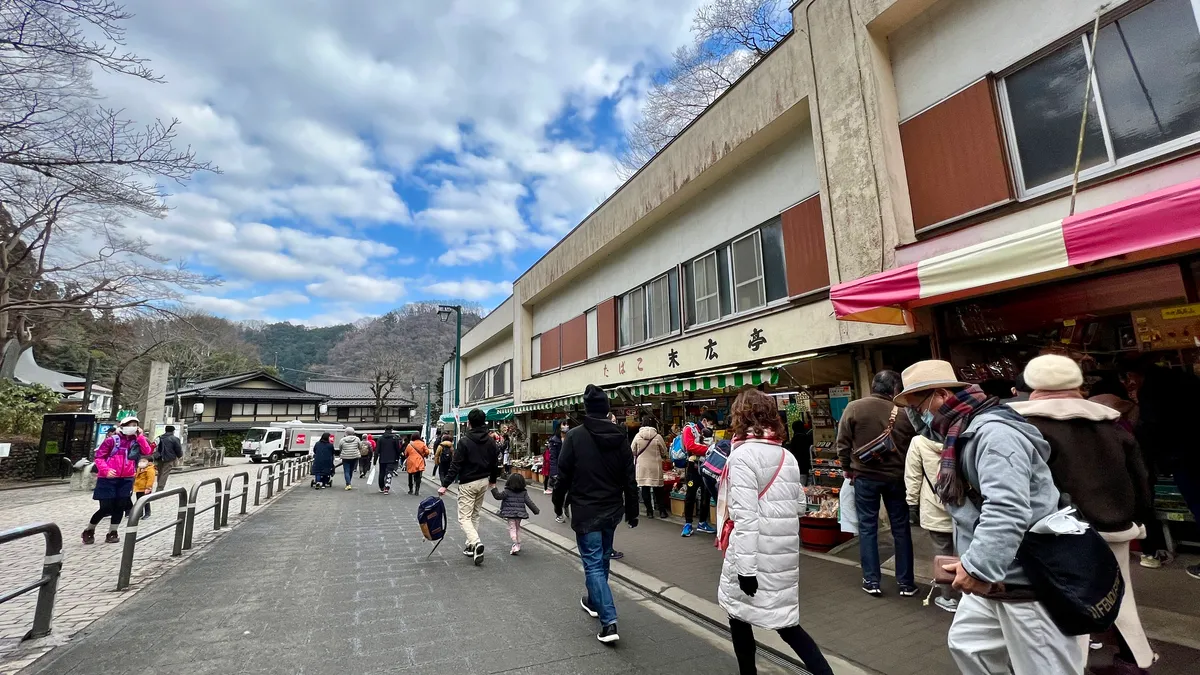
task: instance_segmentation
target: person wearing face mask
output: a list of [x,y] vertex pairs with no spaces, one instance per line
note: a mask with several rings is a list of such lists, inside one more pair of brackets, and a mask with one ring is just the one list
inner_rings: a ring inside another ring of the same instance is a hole
[[554,420],[553,432],[548,442],[549,448],[546,486],[544,491],[547,495],[552,494],[558,475],[558,462],[563,442],[570,429],[570,419]]
[[120,422],[117,435],[108,438],[96,449],[95,464],[98,475],[92,498],[100,503],[82,534],[82,542],[86,545],[94,544],[95,528],[103,518],[110,517],[110,528],[105,538],[105,543],[119,543],[118,527],[121,519],[132,507],[131,497],[139,461],[143,457],[149,458],[153,451],[140,428],[138,418],[130,416]]
[[988,398],[978,386],[959,382],[949,361],[929,360],[916,363],[903,371],[903,390],[895,397],[896,404],[908,407],[923,421],[922,435],[944,445],[940,468],[934,482],[935,491],[954,521],[955,542],[961,561],[945,568],[956,575],[952,587],[964,593],[948,634],[948,645],[956,665],[964,675],[1077,675],[1082,673],[1083,654],[1077,639],[1063,634],[1034,593],[1029,576],[1016,557],[1025,534],[1035,523],[1058,510],[1061,497],[1049,468],[1050,446],[1037,429],[996,397]]

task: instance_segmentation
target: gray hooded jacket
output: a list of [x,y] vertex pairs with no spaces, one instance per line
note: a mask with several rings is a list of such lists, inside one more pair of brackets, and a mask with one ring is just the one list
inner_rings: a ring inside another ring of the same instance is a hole
[[1025,533],[1038,521],[1059,509],[1060,496],[1047,463],[1051,448],[1037,429],[1005,406],[982,412],[972,420],[963,435],[959,465],[969,483],[982,497],[982,513],[969,498],[959,504],[945,504],[954,522],[956,545],[964,568],[973,576],[983,581],[1016,586],[1029,586],[1030,580],[1015,558]]

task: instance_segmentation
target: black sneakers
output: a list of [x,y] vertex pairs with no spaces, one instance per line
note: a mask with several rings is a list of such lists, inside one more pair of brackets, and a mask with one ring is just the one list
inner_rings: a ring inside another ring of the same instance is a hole
[[880,586],[877,582],[871,582],[864,579],[862,585],[862,590],[873,597],[879,597],[883,596]]
[[903,597],[911,597],[916,595],[919,591],[918,586],[913,586],[899,585],[899,595]]
[[463,552],[463,555],[468,556],[473,556],[475,551],[475,547],[471,544],[467,544]]
[[580,601],[580,605],[582,609],[586,612],[593,618],[599,618],[599,613],[590,608],[587,602],[587,597],[582,597]]
[[597,637],[600,642],[607,644],[613,643],[619,640],[619,637],[617,629],[617,624],[613,623],[603,627]]
[[482,564],[484,551],[484,546],[481,542],[474,547],[473,555],[473,559],[474,565],[478,566]]

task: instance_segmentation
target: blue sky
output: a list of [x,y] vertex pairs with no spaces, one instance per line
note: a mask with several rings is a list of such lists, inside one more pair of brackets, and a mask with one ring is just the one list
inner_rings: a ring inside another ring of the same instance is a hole
[[685,41],[698,0],[545,0],[524,2],[496,0],[207,0],[203,2],[126,0],[135,17],[128,23],[127,43],[168,80],[158,85],[96,73],[96,85],[111,105],[139,120],[178,118],[181,140],[223,171],[169,187],[171,212],[164,221],[136,220],[127,225],[162,254],[225,279],[220,286],[187,291],[188,306],[234,319],[287,320],[322,326],[376,315],[413,300],[464,298],[492,308],[508,295],[513,280],[620,184],[614,161],[624,131],[635,119],[649,79]]

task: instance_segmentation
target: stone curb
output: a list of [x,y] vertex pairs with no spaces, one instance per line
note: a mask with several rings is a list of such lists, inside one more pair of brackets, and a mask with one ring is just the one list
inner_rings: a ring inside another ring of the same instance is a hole
[[[728,634],[727,615],[718,605],[619,561],[611,561],[611,573],[622,581],[664,602],[723,634]],[[791,665],[802,669],[803,665],[794,655],[790,647],[774,632],[759,630],[756,634],[756,640],[760,648]],[[522,527],[522,532],[528,533],[573,556],[578,557],[575,541],[535,524],[529,524]],[[840,655],[826,651],[825,655],[837,675],[883,675]],[[498,507],[486,502],[482,506],[489,514],[499,518]],[[457,488],[453,486],[446,491],[458,497]],[[453,515],[448,512],[448,519]],[[835,558],[839,562],[846,562]]]

